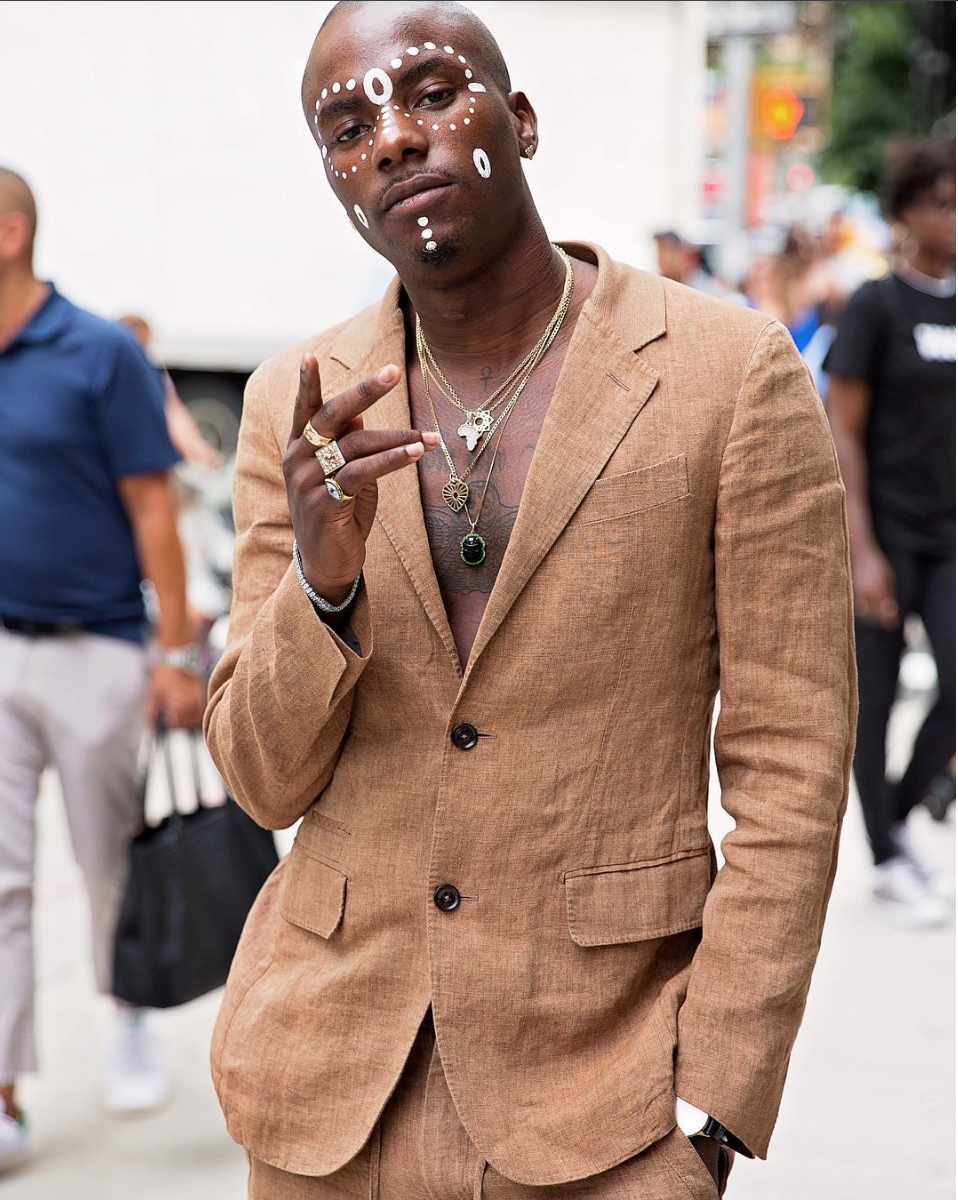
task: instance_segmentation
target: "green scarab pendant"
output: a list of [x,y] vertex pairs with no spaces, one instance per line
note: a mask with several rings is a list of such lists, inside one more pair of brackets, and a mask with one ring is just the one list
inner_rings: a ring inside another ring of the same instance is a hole
[[484,561],[487,551],[486,541],[482,536],[473,532],[464,536],[460,541],[460,557],[465,564],[472,566],[478,566]]

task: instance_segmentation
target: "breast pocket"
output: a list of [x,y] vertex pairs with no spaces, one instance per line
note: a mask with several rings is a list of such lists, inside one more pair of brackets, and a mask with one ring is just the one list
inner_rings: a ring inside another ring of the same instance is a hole
[[589,525],[612,521],[678,501],[690,495],[687,456],[683,453],[667,460],[636,470],[597,479],[577,510],[570,524]]

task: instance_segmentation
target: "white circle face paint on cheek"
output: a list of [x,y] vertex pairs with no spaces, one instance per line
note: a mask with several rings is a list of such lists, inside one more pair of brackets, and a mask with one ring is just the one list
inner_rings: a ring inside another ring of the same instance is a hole
[[[387,73],[380,68],[371,68],[366,74],[363,81],[363,86],[365,93],[372,103],[384,105],[391,97],[393,92],[393,84]],[[378,90],[375,85],[379,85]]]
[[476,148],[473,153],[473,160],[479,175],[483,178],[489,178],[491,174],[491,164],[487,154],[482,148]]
[[362,226],[367,229],[369,228],[369,222],[362,208],[357,204],[355,204],[353,210],[357,219]]

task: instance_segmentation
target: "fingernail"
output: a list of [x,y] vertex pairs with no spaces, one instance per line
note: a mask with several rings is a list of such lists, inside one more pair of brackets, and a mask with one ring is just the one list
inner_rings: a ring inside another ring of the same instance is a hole
[[406,446],[406,451],[409,456],[413,458],[418,457],[424,452],[424,447],[422,442],[416,442]]
[[436,448],[439,444],[439,436],[436,432],[428,431],[422,434],[422,439],[427,448]]
[[307,359],[305,355],[304,355],[301,361],[300,367],[301,373],[305,373],[307,369]]
[[386,384],[393,382],[398,378],[398,369],[394,364],[389,364],[380,370],[377,376],[378,383]]

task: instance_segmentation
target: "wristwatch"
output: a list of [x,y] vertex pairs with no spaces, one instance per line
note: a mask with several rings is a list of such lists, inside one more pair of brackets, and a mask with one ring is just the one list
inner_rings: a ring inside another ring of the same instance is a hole
[[158,645],[153,646],[150,657],[151,665],[164,665],[194,676],[202,676],[204,667],[202,647],[194,643],[172,648],[164,648]]

